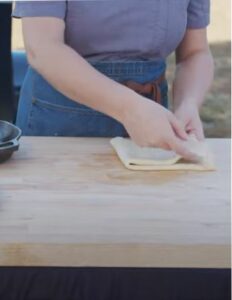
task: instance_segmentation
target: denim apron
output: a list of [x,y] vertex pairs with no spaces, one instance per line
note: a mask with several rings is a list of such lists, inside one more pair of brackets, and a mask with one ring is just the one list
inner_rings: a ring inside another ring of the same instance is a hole
[[[127,133],[123,125],[114,119],[68,98],[56,90],[41,76],[33,69],[29,67],[21,90],[17,118],[16,123],[22,130],[23,135],[36,136],[68,136],[91,137],[104,137],[127,136]],[[166,64],[162,59],[158,61],[123,61],[101,62],[91,63],[92,66],[105,75],[120,83],[124,81],[131,80],[143,84],[159,78],[165,72]],[[162,105],[167,108],[168,107],[167,86],[167,81],[163,81],[160,85],[162,101]],[[151,98],[152,94],[145,97]]]

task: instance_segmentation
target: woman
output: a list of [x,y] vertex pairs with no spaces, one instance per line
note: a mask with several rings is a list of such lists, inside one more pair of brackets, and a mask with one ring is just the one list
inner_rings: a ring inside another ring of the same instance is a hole
[[[200,140],[204,138],[199,112],[213,77],[213,62],[207,42],[206,28],[209,22],[209,0],[180,0],[176,1],[164,0],[97,0],[93,1],[17,1],[13,16],[22,18],[25,46],[30,66],[21,93],[17,121],[17,125],[22,128],[24,135],[92,136],[129,136],[140,146],[154,146],[174,151],[188,159],[195,159],[185,147],[183,141],[187,139],[189,133],[194,133]],[[165,79],[165,58],[175,50],[177,65],[172,95],[173,111],[168,110],[167,91],[167,83]]]

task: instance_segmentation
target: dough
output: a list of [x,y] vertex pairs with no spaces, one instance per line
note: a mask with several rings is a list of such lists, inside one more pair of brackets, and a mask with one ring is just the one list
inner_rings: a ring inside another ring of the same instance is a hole
[[190,135],[188,140],[184,142],[188,148],[195,154],[200,158],[197,162],[186,161],[174,152],[157,148],[140,147],[135,144],[132,140],[125,138],[118,137],[111,139],[110,143],[112,145],[125,167],[132,170],[195,170],[204,171],[215,170],[214,158],[206,142],[202,142],[198,141],[194,135]]

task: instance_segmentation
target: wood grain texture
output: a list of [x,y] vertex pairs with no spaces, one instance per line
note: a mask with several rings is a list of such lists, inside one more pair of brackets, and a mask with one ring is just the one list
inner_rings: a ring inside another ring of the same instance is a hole
[[211,139],[207,140],[216,156],[217,172],[171,171],[156,172],[158,171],[141,172],[131,171],[124,168],[109,143],[109,139],[80,138],[22,137],[20,149],[9,162],[0,165],[0,265],[39,266],[95,266],[200,267],[217,268],[230,266],[230,139]]

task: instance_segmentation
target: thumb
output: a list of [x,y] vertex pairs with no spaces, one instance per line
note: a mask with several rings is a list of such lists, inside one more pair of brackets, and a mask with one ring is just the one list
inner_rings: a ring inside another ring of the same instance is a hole
[[181,138],[185,140],[189,139],[188,138],[188,135],[185,130],[185,129],[181,121],[176,118],[175,115],[174,115],[171,113],[168,118],[169,118],[169,121],[172,127],[175,132],[176,135]]
[[204,141],[204,133],[202,128],[198,128],[198,130],[196,129],[192,129],[187,132],[190,134],[194,134],[199,141]]

